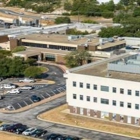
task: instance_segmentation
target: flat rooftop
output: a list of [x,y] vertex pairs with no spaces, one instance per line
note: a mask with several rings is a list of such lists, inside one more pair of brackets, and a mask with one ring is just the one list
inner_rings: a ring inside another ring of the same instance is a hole
[[[60,43],[70,45],[82,45],[87,43],[88,41],[88,45],[95,46],[99,45],[99,38],[95,37],[92,34],[91,36],[89,35],[84,36],[77,39],[68,40],[68,36],[71,36],[69,35],[64,35],[56,34],[52,34],[46,35],[48,34],[44,34],[34,33],[36,34],[24,35],[18,36],[18,39],[23,38],[22,41],[25,42],[30,42],[34,41],[35,42],[40,42],[41,44],[41,41],[44,42],[52,44],[55,43]],[[125,42],[124,40],[120,41],[116,40],[117,41],[105,43],[104,45],[98,46],[98,50],[99,49],[103,50],[101,49],[109,48],[113,46],[124,44]],[[87,40],[90,38],[90,41]]]
[[[88,39],[86,37],[82,37],[78,39],[72,40],[69,41],[68,38],[69,35],[52,34],[46,35],[48,34],[39,34],[35,33],[37,34],[33,34],[21,36],[17,37],[19,38],[23,38],[22,40],[24,41],[25,40],[40,41],[47,42],[60,43],[73,44],[77,45],[84,44],[86,43]],[[92,38],[91,42],[87,43],[90,44],[95,45],[98,41],[99,43],[99,39],[97,38],[93,39]]]
[[69,51],[57,50],[53,49],[41,48],[34,47],[32,48],[28,48],[24,51],[16,52],[12,54],[22,56],[36,55],[39,55],[40,53],[53,54],[57,54],[66,55],[70,53]]
[[80,74],[94,76],[108,78],[116,79],[125,80],[131,81],[140,82],[140,74],[129,73],[127,72],[110,71],[108,69],[108,63],[116,60],[125,58],[130,56],[133,54],[127,53],[117,56],[107,59],[103,60],[99,60],[95,62],[85,65],[75,68],[68,70],[72,73],[75,73]]

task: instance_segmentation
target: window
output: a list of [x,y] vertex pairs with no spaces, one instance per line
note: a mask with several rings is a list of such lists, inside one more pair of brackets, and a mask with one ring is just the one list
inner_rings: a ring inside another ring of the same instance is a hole
[[76,99],[77,98],[76,94],[73,94],[73,99]]
[[123,94],[124,94],[124,89],[120,88],[120,93]]
[[90,96],[87,96],[87,101],[90,101]]
[[112,89],[113,94],[114,93],[116,93],[116,88],[114,86]]
[[139,104],[135,104],[135,109],[139,110]]
[[139,96],[139,91],[135,91],[135,96]]
[[97,104],[97,97],[93,97],[93,102],[96,102]]
[[113,107],[114,106],[116,106],[116,101],[114,99],[112,102]]
[[77,82],[73,81],[73,87],[76,87],[76,83]]
[[109,104],[109,100],[107,99],[105,99],[101,98],[101,103],[104,104]]
[[124,107],[124,102],[120,102],[120,107]]
[[131,90],[128,90],[128,95],[131,95]]
[[90,84],[87,84],[86,87],[88,89],[90,89]]
[[101,91],[109,92],[109,87],[107,86],[101,86]]
[[93,85],[93,89],[96,90],[97,90],[97,85]]
[[127,106],[129,108],[131,108],[131,103],[128,103]]
[[83,83],[80,82],[80,88],[83,88]]
[[83,95],[80,95],[80,100],[83,100]]

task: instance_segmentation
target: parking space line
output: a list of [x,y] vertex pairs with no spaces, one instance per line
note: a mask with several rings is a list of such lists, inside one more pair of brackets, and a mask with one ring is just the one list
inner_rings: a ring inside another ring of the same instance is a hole
[[33,103],[34,103],[30,98],[29,100]]
[[18,104],[21,109],[23,107],[18,103],[16,104]]
[[26,101],[22,101],[27,105],[28,105]]
[[15,111],[16,109],[12,106],[14,105],[10,105]]
[[41,93],[41,98],[42,96],[44,100],[45,98]]
[[55,89],[60,92],[61,92],[60,89]]
[[46,93],[49,97],[50,97],[50,94]]
[[52,90],[51,92],[55,95],[55,94]]

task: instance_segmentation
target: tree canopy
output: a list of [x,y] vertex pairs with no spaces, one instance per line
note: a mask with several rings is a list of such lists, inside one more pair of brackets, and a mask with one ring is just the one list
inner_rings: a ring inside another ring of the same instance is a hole
[[84,50],[81,51],[77,50],[76,51],[72,51],[72,52],[65,56],[66,64],[67,66],[71,68],[75,67],[80,66],[89,62],[90,59],[91,61],[91,55],[88,51]]
[[24,72],[24,74],[26,77],[30,77],[35,78],[39,77],[42,73],[43,72],[41,68],[36,66],[32,66],[28,67]]
[[[10,51],[0,51],[0,77],[5,77],[3,78],[12,77],[24,77],[22,76],[36,77],[42,73],[43,71],[44,73],[44,69],[35,66],[35,62],[37,62],[33,59],[27,59],[25,62],[23,58],[17,57],[12,58],[11,56],[11,52]],[[3,52],[3,54],[1,53]]]
[[66,23],[71,23],[71,21],[69,17],[57,17],[55,20],[56,25],[57,24]]

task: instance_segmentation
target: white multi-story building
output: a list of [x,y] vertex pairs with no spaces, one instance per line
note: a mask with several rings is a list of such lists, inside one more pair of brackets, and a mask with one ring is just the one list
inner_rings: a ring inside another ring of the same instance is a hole
[[111,58],[84,65],[79,67],[68,70],[64,75],[66,79],[67,93],[67,102],[71,113],[74,113],[87,116],[107,119],[113,121],[123,122],[136,125],[140,125],[140,55],[134,52],[132,53],[128,53]]

